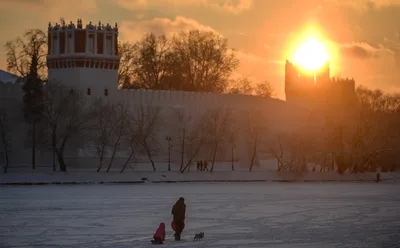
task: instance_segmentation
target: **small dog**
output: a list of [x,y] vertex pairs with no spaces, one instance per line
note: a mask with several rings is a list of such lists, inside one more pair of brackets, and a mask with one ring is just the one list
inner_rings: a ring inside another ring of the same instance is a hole
[[199,232],[201,233],[195,234],[193,241],[199,241],[203,239],[204,237],[204,232]]

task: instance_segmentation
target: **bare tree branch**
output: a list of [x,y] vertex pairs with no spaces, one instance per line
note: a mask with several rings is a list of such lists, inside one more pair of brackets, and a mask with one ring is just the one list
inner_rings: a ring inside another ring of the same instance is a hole
[[115,106],[116,115],[115,113],[115,118],[113,124],[112,124],[114,128],[112,130],[111,134],[112,154],[106,172],[109,172],[111,168],[113,162],[117,151],[130,133],[130,125],[132,125],[132,115],[129,109],[129,105],[120,103]]
[[205,143],[207,137],[207,133],[206,129],[207,121],[205,116],[200,116],[198,119],[193,122],[193,124],[189,130],[185,129],[186,136],[185,137],[185,152],[188,157],[188,160],[186,164],[179,172],[184,173],[190,166],[193,160],[197,155]]
[[23,36],[7,42],[5,45],[7,60],[7,70],[19,76],[25,78],[29,73],[33,62],[35,65],[35,71],[39,72],[39,76],[43,79],[47,76],[47,66],[46,62],[47,50],[47,38],[46,33],[39,29],[30,29],[24,33]]
[[44,99],[43,118],[48,130],[47,132],[53,152],[57,157],[61,171],[67,171],[67,167],[64,158],[64,154],[68,141],[76,139],[77,140],[83,140],[88,134],[88,130],[92,129],[88,126],[95,117],[95,113],[92,107],[79,92],[70,90],[61,85],[53,83],[48,83],[44,90]]
[[232,115],[231,110],[226,108],[220,107],[216,107],[208,110],[206,114],[206,120],[207,144],[210,145],[212,156],[212,164],[209,172],[213,172],[216,159],[218,154],[222,151],[224,146],[228,143],[230,131],[230,124],[232,121]]
[[248,139],[248,143],[251,149],[251,159],[249,169],[249,171],[252,171],[253,166],[256,160],[257,154],[258,154],[259,146],[265,142],[265,137],[267,133],[267,121],[264,115],[261,111],[254,110],[250,110],[247,114]]
[[135,109],[135,119],[138,132],[139,136],[140,143],[143,148],[145,153],[148,157],[149,161],[151,162],[153,171],[156,171],[155,163],[154,162],[153,157],[159,149],[159,143],[157,135],[157,130],[162,123],[161,115],[161,108],[156,106],[148,105],[141,105]]

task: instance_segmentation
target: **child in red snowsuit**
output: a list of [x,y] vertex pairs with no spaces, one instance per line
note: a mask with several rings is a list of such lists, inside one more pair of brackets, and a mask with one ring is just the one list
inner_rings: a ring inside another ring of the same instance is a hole
[[163,244],[163,243],[165,239],[165,225],[164,223],[160,223],[160,224],[153,237],[155,239],[151,242],[159,244]]

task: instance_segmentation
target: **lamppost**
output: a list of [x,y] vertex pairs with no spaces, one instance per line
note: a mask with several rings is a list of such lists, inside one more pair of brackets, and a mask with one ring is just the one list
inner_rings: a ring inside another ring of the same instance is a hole
[[168,171],[171,171],[170,161],[171,149],[172,147],[171,142],[172,138],[170,136],[166,136],[166,140],[168,141]]

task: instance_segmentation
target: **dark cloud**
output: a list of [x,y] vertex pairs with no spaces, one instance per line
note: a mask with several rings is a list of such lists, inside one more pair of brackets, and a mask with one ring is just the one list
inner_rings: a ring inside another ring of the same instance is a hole
[[391,56],[395,55],[395,51],[394,51],[389,48],[381,46],[377,47],[373,47],[372,45],[365,43],[352,43],[350,44],[345,44],[341,45],[340,50],[341,54],[346,57],[349,57],[361,59],[368,59],[379,58],[387,56]]

